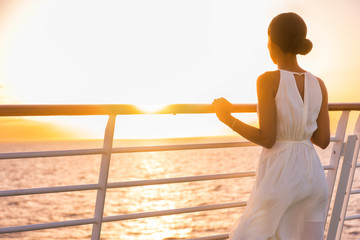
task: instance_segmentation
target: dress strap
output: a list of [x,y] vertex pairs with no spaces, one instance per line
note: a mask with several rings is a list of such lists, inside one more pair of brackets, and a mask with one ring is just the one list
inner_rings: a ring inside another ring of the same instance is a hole
[[302,123],[303,129],[306,129],[306,127],[309,111],[309,91],[308,86],[309,88],[308,79],[308,74],[304,74],[304,90],[303,107],[303,116]]

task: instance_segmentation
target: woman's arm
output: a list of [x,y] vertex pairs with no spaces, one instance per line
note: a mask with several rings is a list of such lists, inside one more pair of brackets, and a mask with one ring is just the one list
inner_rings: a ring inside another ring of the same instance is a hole
[[319,80],[318,78],[321,89],[323,97],[321,108],[318,117],[317,122],[317,126],[318,126],[316,130],[313,134],[311,138],[311,141],[316,145],[323,149],[324,149],[329,145],[330,139],[330,125],[329,121],[328,102],[328,96],[326,87],[324,83],[320,78]]
[[231,128],[236,132],[242,136],[250,141],[267,148],[271,148],[275,144],[276,138],[276,115],[275,94],[276,94],[273,77],[273,73],[265,73],[258,78],[257,83],[258,106],[259,124],[259,128],[254,127],[247,124],[237,119],[231,115],[232,104],[227,101],[226,99],[222,98],[214,100],[213,105],[218,118],[221,121]]

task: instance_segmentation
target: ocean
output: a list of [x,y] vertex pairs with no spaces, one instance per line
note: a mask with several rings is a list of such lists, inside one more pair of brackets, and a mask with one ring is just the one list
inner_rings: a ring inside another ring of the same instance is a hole
[[[255,170],[261,151],[261,147],[244,147],[240,148],[195,150],[139,153],[113,154],[110,167],[109,182],[117,182],[131,180],[150,179],[248,171]],[[247,200],[254,181],[253,176],[248,178],[219,180],[114,189],[108,190],[105,205],[104,216],[198,206]],[[166,240],[183,239],[214,235],[227,233],[233,222],[241,215],[243,208],[233,208],[233,209],[215,210],[203,212],[103,223],[101,240],[119,239],[126,240]],[[101,155],[80,156],[28,159],[0,160],[0,190],[87,184],[97,183],[98,178]],[[7,197],[0,198],[0,227],[44,223],[49,222],[70,220],[93,217],[96,195],[96,191],[75,192]],[[57,240],[64,239],[90,239],[91,233],[91,225],[80,226],[0,235],[0,239],[19,239],[28,240],[51,239]],[[97,148],[102,146],[102,141],[90,141],[37,142],[19,143],[0,143],[0,152],[10,152]],[[360,220],[345,221],[342,238],[347,240],[360,239]],[[348,210],[348,215],[360,214],[360,195],[353,195],[350,199]],[[331,146],[324,150],[316,148],[323,164],[328,164],[331,152]],[[124,142],[115,140],[114,147],[129,145],[138,145],[137,141]],[[360,176],[357,172],[353,185],[353,189],[360,188]]]

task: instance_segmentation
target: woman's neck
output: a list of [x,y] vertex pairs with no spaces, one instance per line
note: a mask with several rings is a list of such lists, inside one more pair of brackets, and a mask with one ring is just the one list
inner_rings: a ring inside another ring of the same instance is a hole
[[282,55],[278,57],[277,61],[278,69],[289,70],[287,71],[298,72],[302,72],[306,71],[304,70],[298,65],[297,58],[295,54],[282,54]]

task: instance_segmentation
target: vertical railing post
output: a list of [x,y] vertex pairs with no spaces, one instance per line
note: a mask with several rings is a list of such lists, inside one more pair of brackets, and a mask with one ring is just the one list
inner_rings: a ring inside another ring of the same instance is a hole
[[338,187],[337,190],[333,209],[330,221],[329,230],[327,240],[335,240],[338,231],[341,214],[346,193],[347,187],[353,159],[355,146],[357,139],[357,135],[349,135],[346,145],[346,149],[341,170]]
[[355,174],[358,159],[360,147],[360,113],[355,124],[354,133],[357,137],[357,141],[355,147],[352,161],[351,166],[350,173],[347,184],[344,199],[342,206],[339,224],[335,240],[340,240],[345,219],[348,205],[350,196],[351,194],[352,185]]
[[332,196],[337,174],[337,172],[341,155],[346,132],[347,125],[349,116],[349,111],[343,111],[337,125],[337,128],[335,138],[336,140],[334,144],[333,144],[331,156],[329,164],[332,166],[332,169],[328,170],[327,175],[327,180],[329,192],[328,199],[326,214],[327,217],[329,210]]
[[91,240],[98,240],[100,239],[102,223],[106,192],[107,188],[108,176],[111,156],[112,150],[114,131],[115,125],[116,115],[110,115],[107,124],[104,137],[103,147],[103,151],[104,151],[102,155],[101,162],[99,177],[99,188],[97,192],[97,196],[96,201],[94,217],[96,222],[93,226],[92,231]]

